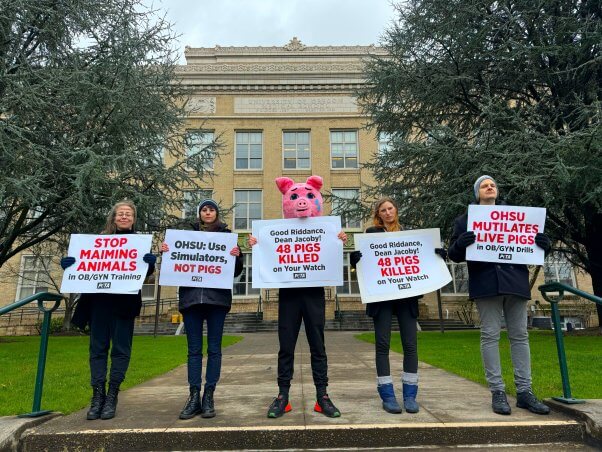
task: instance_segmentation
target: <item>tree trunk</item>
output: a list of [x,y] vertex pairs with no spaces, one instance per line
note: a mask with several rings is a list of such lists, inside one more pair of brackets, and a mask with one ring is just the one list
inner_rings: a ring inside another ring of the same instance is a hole
[[[602,213],[594,213],[585,217],[586,239],[586,247],[589,263],[589,272],[592,279],[593,294],[602,298]],[[602,305],[597,304],[598,324],[602,329]]]

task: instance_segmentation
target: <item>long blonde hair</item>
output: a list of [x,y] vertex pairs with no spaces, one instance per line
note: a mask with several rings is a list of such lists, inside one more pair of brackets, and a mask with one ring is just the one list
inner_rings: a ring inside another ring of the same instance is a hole
[[105,226],[101,234],[115,234],[117,231],[117,227],[115,223],[116,213],[117,209],[122,206],[126,206],[132,209],[134,217],[132,227],[132,231],[134,230],[134,226],[136,222],[137,216],[137,211],[135,206],[133,202],[129,200],[122,200],[124,201],[117,202],[111,209],[107,217]]
[[[375,227],[384,229],[388,232],[400,231],[402,230],[401,226],[399,222],[398,213],[399,209],[397,204],[392,198],[388,197],[383,197],[378,200],[375,204],[373,214],[373,223]],[[386,202],[390,202],[395,208],[396,213],[393,225],[391,227],[387,227],[382,220],[379,215],[379,208]]]

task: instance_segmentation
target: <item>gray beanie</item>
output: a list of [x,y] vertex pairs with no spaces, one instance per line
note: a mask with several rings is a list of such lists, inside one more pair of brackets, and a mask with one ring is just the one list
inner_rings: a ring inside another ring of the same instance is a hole
[[197,213],[198,211],[199,214],[203,207],[208,206],[212,207],[214,209],[219,213],[219,208],[216,202],[212,199],[206,199],[202,201],[201,201],[198,206]]
[[[474,185],[474,196],[476,201],[478,202],[479,200],[479,189],[482,182],[487,179],[491,179],[496,185],[497,187],[497,184],[494,178],[488,175],[481,175],[476,181]],[[499,190],[498,192],[498,197],[499,195]]]

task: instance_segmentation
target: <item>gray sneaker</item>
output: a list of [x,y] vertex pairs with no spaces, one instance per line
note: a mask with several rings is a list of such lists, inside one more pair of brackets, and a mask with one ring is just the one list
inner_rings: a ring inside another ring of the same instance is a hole
[[500,390],[492,391],[492,408],[494,413],[502,415],[511,415],[511,408],[507,400],[506,393]]

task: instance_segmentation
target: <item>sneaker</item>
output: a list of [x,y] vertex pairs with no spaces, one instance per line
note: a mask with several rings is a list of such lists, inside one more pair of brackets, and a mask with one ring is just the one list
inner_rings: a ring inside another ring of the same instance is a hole
[[506,392],[499,390],[497,391],[492,391],[492,408],[494,413],[503,415],[507,415],[511,414],[511,408],[507,401]]
[[336,408],[331,400],[328,395],[324,395],[315,402],[314,411],[321,413],[328,417],[340,417],[341,415],[340,411]]
[[526,391],[522,392],[517,392],[517,407],[527,409],[533,413],[538,414],[546,415],[550,413],[550,408],[539,400],[536,397],[531,391]]
[[268,410],[267,417],[270,418],[276,418],[280,417],[284,414],[292,410],[292,407],[290,403],[287,398],[280,394],[274,400],[271,404]]

